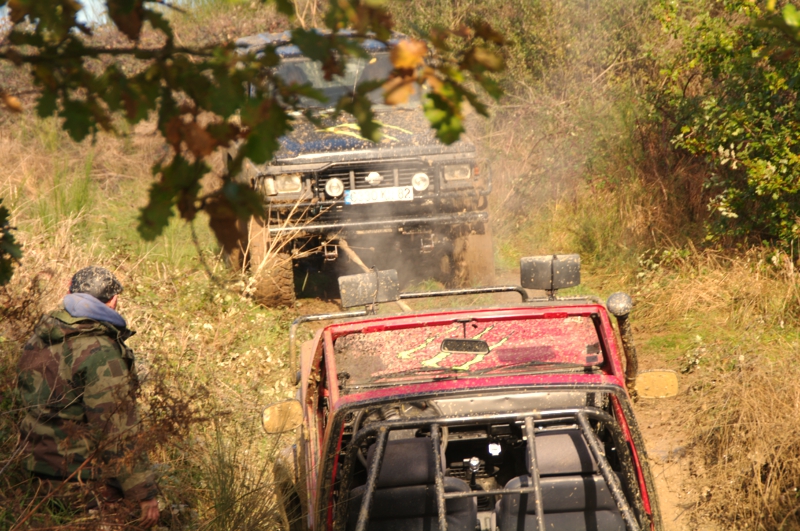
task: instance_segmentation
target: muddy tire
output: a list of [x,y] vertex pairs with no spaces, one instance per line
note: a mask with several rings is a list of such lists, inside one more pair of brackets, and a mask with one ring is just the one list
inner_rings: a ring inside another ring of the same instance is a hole
[[495,271],[491,229],[487,226],[482,234],[472,231],[464,231],[457,233],[453,239],[453,246],[450,265],[451,271],[451,280],[450,284],[456,287],[471,287],[488,286],[494,283]]
[[300,479],[294,454],[295,445],[280,452],[273,470],[275,481],[275,495],[283,526],[286,531],[307,531],[306,520],[303,508],[303,501],[297,491],[296,480]]
[[291,255],[278,248],[270,245],[267,232],[261,223],[256,220],[250,222],[248,253],[250,273],[254,279],[254,285],[253,298],[260,304],[266,307],[293,307],[295,300],[295,293],[293,264]]

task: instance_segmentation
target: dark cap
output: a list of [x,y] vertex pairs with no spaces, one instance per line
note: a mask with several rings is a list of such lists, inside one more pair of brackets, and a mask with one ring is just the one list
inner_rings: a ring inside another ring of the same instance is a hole
[[112,299],[116,295],[122,293],[123,289],[122,285],[110,271],[104,268],[96,266],[90,266],[80,270],[73,275],[69,288],[70,293],[85,293],[90,295],[105,303]]

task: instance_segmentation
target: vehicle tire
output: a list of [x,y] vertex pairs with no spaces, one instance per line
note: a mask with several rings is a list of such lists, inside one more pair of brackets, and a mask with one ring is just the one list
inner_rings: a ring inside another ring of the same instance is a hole
[[286,531],[307,531],[302,500],[297,492],[295,483],[297,463],[294,458],[294,449],[297,447],[293,446],[280,451],[273,470],[275,482],[275,492],[278,506],[283,526]]
[[277,488],[278,504],[285,531],[307,531],[305,525],[303,512],[299,497],[293,489],[285,486]]
[[452,261],[450,265],[451,271],[451,280],[450,284],[456,287],[471,287],[488,286],[494,284],[495,271],[491,229],[486,225],[482,234],[472,230],[463,230],[455,233],[453,238]]
[[271,246],[266,229],[259,220],[251,220],[249,225],[248,254],[250,272],[254,280],[253,298],[260,304],[266,307],[293,306],[295,301],[295,292],[292,256],[279,247]]

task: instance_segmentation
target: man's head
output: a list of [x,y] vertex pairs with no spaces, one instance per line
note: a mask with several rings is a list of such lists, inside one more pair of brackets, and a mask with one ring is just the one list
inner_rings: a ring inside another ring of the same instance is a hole
[[69,293],[83,293],[91,295],[107,305],[111,306],[111,301],[115,301],[118,294],[122,293],[123,289],[122,285],[110,271],[104,268],[96,266],[90,266],[80,270],[74,274],[71,280],[69,288]]

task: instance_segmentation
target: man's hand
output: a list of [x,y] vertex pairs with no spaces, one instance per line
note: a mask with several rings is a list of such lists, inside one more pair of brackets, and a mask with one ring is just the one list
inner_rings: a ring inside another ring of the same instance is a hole
[[140,522],[142,527],[148,528],[153,526],[158,522],[159,514],[158,502],[156,498],[140,502],[141,513]]

